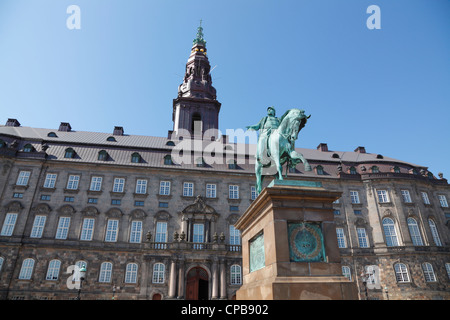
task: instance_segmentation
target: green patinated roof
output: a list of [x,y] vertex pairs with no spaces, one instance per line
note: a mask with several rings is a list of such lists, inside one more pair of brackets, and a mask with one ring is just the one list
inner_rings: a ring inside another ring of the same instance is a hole
[[206,42],[203,37],[203,27],[202,29],[201,24],[202,20],[200,20],[200,25],[197,29],[197,32],[196,37],[193,41],[194,46],[196,44],[205,45],[206,43]]

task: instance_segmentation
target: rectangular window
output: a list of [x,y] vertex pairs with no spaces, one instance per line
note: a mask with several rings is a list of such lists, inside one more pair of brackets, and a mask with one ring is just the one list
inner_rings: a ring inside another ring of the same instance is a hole
[[52,174],[50,173],[46,175],[46,177],[43,188],[55,188],[56,178],[57,178],[57,174]]
[[160,195],[170,195],[170,185],[171,185],[170,181],[160,181]]
[[232,225],[230,225],[229,228],[229,239],[230,245],[239,245],[241,244],[240,237],[240,231],[237,229]]
[[92,177],[91,179],[90,190],[93,191],[101,191],[102,181],[102,177]]
[[111,219],[109,219],[107,223],[107,225],[105,237],[105,241],[108,242],[115,242],[117,241],[118,227],[119,220]]
[[354,214],[357,215],[362,215],[362,211],[360,210],[354,210]]
[[255,186],[251,186],[251,200],[255,200],[257,198],[258,194]]
[[[193,224],[193,239],[192,239],[194,243],[203,243],[204,241],[204,225],[202,224]],[[194,249],[201,249],[204,247],[201,245],[194,245]]]
[[18,213],[7,213],[4,221],[2,229],[0,235],[3,236],[10,236],[14,233],[13,232],[17,218]]
[[366,230],[365,228],[356,228],[357,232],[359,247],[362,248],[369,248],[368,241]]
[[216,198],[216,184],[206,184],[206,198]]
[[20,171],[19,174],[18,178],[16,182],[16,186],[17,185],[25,186],[28,185],[29,178],[31,173],[30,171]]
[[168,202],[159,202],[159,205],[157,205],[161,208],[168,208]]
[[136,183],[136,194],[146,194],[147,190],[147,180],[143,179],[138,179]]
[[188,197],[192,197],[193,195],[193,190],[194,186],[192,182],[184,182],[183,187],[183,196]]
[[41,238],[43,233],[43,231],[45,224],[46,220],[46,216],[42,216],[38,215],[35,217],[33,225],[30,236],[32,238]]
[[40,199],[44,201],[50,201],[51,200],[51,196],[49,195],[41,195]]
[[55,238],[58,239],[67,239],[69,227],[70,225],[70,217],[60,217],[59,221]]
[[412,201],[410,195],[409,190],[401,190],[402,199],[404,203],[411,203]]
[[340,213],[341,215],[340,210],[336,209],[332,212],[334,212],[334,215],[340,215]]
[[440,206],[443,207],[447,208],[448,207],[448,203],[446,198],[445,195],[438,195],[439,203],[440,201]]
[[421,192],[421,194],[424,204],[430,204],[429,197],[428,199],[428,194],[425,192]]
[[67,188],[68,189],[73,190],[77,190],[78,188],[80,176],[78,175],[70,175],[68,179]]
[[113,188],[113,192],[117,192],[119,193],[124,192],[124,188],[125,180],[124,178],[115,178],[114,181]]
[[239,211],[239,207],[237,206],[230,206],[230,211]]
[[121,200],[119,199],[112,199],[111,202],[112,205],[121,205]]
[[74,197],[66,196],[64,199],[65,202],[74,202]]
[[343,228],[336,228],[337,237],[338,243],[338,247],[341,248],[346,248],[346,241],[344,232]]
[[13,198],[23,198],[23,193],[13,193]]
[[142,221],[132,221],[130,233],[130,243],[139,243],[141,242],[142,232]]
[[134,206],[144,206],[144,201],[135,201],[134,204]]
[[360,202],[359,198],[359,194],[358,191],[350,191],[351,203],[354,204],[359,204]]
[[229,185],[229,199],[239,199],[239,186],[237,185]]
[[[167,222],[157,222],[156,229],[155,242],[160,243],[166,243],[167,241]],[[166,244],[157,244],[156,247],[158,249],[164,249],[166,248]]]
[[94,227],[95,220],[92,218],[86,218],[84,219],[83,220],[82,230],[81,233],[80,240],[89,241],[93,240],[92,239]]
[[98,202],[98,198],[88,198],[88,203],[93,204],[97,204]]
[[389,202],[389,199],[388,194],[386,190],[377,190],[378,200],[381,203],[385,203]]

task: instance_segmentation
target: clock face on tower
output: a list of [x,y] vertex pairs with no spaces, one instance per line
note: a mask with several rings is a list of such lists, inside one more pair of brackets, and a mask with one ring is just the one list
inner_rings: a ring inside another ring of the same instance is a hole
[[325,254],[323,236],[320,223],[310,222],[292,222],[288,224],[288,239],[289,245],[290,261],[295,262],[316,262],[325,261]]

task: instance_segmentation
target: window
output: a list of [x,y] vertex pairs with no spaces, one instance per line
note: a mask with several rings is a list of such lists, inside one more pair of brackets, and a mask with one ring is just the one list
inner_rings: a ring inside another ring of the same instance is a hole
[[425,192],[421,192],[421,194],[424,204],[428,204],[429,206],[430,202],[428,196],[429,195]]
[[49,137],[57,137],[56,133],[54,132],[50,132],[46,135]]
[[67,239],[70,222],[71,218],[69,217],[60,217],[59,220],[55,238],[58,239]]
[[409,190],[401,190],[401,192],[402,198],[404,203],[411,203],[412,201],[410,195]]
[[239,211],[239,206],[230,206],[230,211]]
[[170,195],[170,185],[171,185],[170,181],[160,181],[160,195]]
[[23,198],[23,193],[13,193],[13,198]]
[[229,228],[229,241],[230,245],[239,245],[241,244],[240,239],[240,231],[237,229],[232,225],[230,225]]
[[336,209],[333,211],[334,215],[340,215],[341,214],[339,209]]
[[216,198],[216,184],[206,184],[206,198]]
[[22,280],[27,280],[31,279],[31,277],[34,265],[34,260],[30,258],[28,258],[23,261],[19,275],[19,277],[18,278]]
[[134,203],[134,206],[144,206],[145,202],[144,204],[144,201],[138,201],[137,199]]
[[88,198],[88,203],[93,204],[97,204],[98,202],[98,198]]
[[[193,237],[192,239],[194,243],[203,243],[204,241],[204,225],[202,224],[194,223],[193,226]],[[204,247],[201,245],[194,245],[194,249],[201,249]]]
[[173,161],[171,156],[170,155],[166,155],[164,158],[164,165],[173,165]]
[[57,174],[47,174],[46,177],[44,184],[44,188],[55,188],[56,178],[57,178]]
[[58,280],[59,273],[61,264],[61,261],[59,260],[51,260],[48,267],[46,278],[46,280]]
[[397,282],[400,283],[408,282],[410,281],[408,271],[406,265],[402,263],[398,263],[394,265],[395,274]]
[[239,186],[237,185],[229,185],[229,199],[239,199]]
[[67,186],[67,189],[72,190],[77,190],[78,188],[80,177],[79,175],[69,175]]
[[393,169],[394,173],[400,173],[400,168],[397,166],[396,165]]
[[99,150],[98,156],[98,160],[102,161],[106,161],[108,158],[108,154],[105,150],[101,150],[100,152]]
[[34,147],[30,144],[26,144],[23,149],[23,152],[32,152],[34,149]]
[[130,236],[130,243],[139,243],[141,242],[142,234],[142,221],[132,221],[131,225]]
[[360,202],[359,198],[359,194],[358,191],[350,191],[350,196],[352,205],[353,204],[359,204]]
[[343,276],[344,276],[350,281],[352,281],[351,272],[350,267],[346,266],[342,266],[342,272]]
[[354,214],[357,215],[362,215],[362,211],[360,210],[354,210]]
[[107,225],[105,237],[105,241],[108,242],[115,242],[117,241],[118,227],[119,220],[113,219],[109,219],[107,223]]
[[163,208],[168,208],[168,202],[159,202],[158,207]]
[[379,173],[379,168],[377,166],[373,166],[371,169],[372,173]]
[[30,171],[20,171],[19,174],[18,178],[16,182],[16,186],[17,185],[25,186],[28,185],[29,178],[31,173]]
[[367,234],[365,228],[356,228],[357,232],[359,247],[362,248],[367,248],[369,247]]
[[407,222],[411,238],[412,241],[414,246],[423,246],[423,242],[419,228],[416,219],[410,217],[410,218],[407,219]]
[[165,268],[164,264],[160,263],[155,263],[153,268],[153,272],[152,283],[164,283],[164,276]]
[[75,263],[75,266],[79,268],[77,269],[76,267],[74,270],[72,278],[73,281],[80,281],[80,274],[79,270],[83,267],[86,268],[87,264],[85,261],[81,260]]
[[0,235],[3,236],[10,236],[14,233],[13,232],[17,218],[18,213],[7,213],[4,221],[2,229]]
[[324,171],[322,166],[320,165],[319,164],[316,168],[316,173],[319,175],[324,175]]
[[184,182],[183,187],[183,196],[188,197],[192,197],[193,195],[193,183],[189,182]]
[[197,167],[204,167],[206,165],[204,160],[203,157],[200,157],[196,159],[195,162]]
[[111,202],[112,205],[121,205],[121,200],[119,199],[112,199]]
[[64,199],[65,202],[74,202],[74,197],[68,196],[67,195]]
[[147,190],[147,180],[143,179],[138,179],[136,183],[136,194],[146,194]]
[[139,163],[141,162],[141,158],[140,154],[136,152],[137,153],[133,153],[131,157],[131,162],[134,163]]
[[346,248],[346,241],[344,232],[343,228],[336,228],[337,237],[338,243],[338,247],[341,248]]
[[442,246],[442,245],[438,231],[435,223],[434,220],[430,219],[428,221],[429,225],[432,235],[434,242],[436,246]]
[[390,218],[384,218],[382,222],[386,240],[386,245],[389,246],[399,246],[399,244],[396,232],[394,221]]
[[35,217],[33,225],[30,236],[32,238],[41,238],[43,233],[44,226],[46,221],[46,216],[37,215]]
[[386,190],[377,190],[378,200],[381,203],[388,203],[389,201],[389,199],[388,194]]
[[103,262],[101,265],[99,278],[99,282],[106,283],[111,282],[112,270],[112,263],[108,262]]
[[49,195],[41,195],[40,200],[46,201],[50,201],[51,200],[51,196]]
[[352,174],[357,174],[357,171],[355,167],[350,167],[349,169],[349,173]]
[[437,281],[435,275],[433,268],[431,264],[427,262],[426,262],[422,264],[422,268],[424,275],[425,281],[428,282],[435,282]]
[[438,197],[440,204],[441,207],[445,207],[445,208],[449,207],[448,204],[447,200],[445,196],[446,195],[438,195]]
[[102,181],[102,177],[97,177],[95,176],[91,178],[90,190],[93,191],[101,191]]
[[258,194],[255,186],[251,186],[251,200],[255,200],[257,198]]
[[135,263],[128,263],[126,267],[125,282],[126,283],[137,283],[137,277],[138,265]]
[[[166,243],[167,241],[167,222],[157,222],[156,227],[156,229],[155,242],[160,243]],[[155,248],[162,249],[166,248],[166,245],[164,244],[158,244]]]
[[240,285],[242,284],[241,267],[238,265],[232,265],[230,269],[230,284],[233,285]]
[[94,227],[95,220],[92,218],[85,218],[84,220],[83,218],[83,223],[81,233],[80,240],[89,241],[93,240],[92,239]]
[[365,271],[368,276],[367,281],[368,284],[376,284],[376,280],[375,273],[376,272],[374,266],[365,266]]
[[124,178],[115,178],[114,181],[113,188],[113,192],[115,192],[119,193],[124,192],[124,188],[125,180]]
[[450,279],[450,263],[446,263],[445,266],[448,278]]
[[74,158],[75,152],[72,148],[67,148],[65,151],[64,159],[65,158]]
[[228,169],[237,169],[236,161],[234,160],[230,160],[228,163]]

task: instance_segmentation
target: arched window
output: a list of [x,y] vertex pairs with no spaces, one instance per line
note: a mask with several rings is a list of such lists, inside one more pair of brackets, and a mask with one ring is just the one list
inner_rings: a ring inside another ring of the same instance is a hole
[[357,174],[356,168],[352,166],[352,167],[349,168],[349,173],[352,174]]
[[34,147],[30,144],[26,144],[23,149],[23,152],[32,152],[34,149]]
[[346,266],[342,266],[342,272],[343,276],[344,276],[350,281],[352,281],[351,272],[350,267]]
[[64,157],[67,158],[73,158],[75,156],[75,152],[72,148],[68,148],[65,150],[65,154]]
[[135,263],[128,263],[126,267],[125,282],[126,283],[137,283],[137,279],[138,265]]
[[324,173],[323,166],[319,165],[317,166],[316,167],[316,174],[319,175],[324,175]]
[[84,267],[85,268],[87,268],[87,264],[86,261],[80,260],[75,263],[75,266],[79,268],[78,269],[76,268],[75,267],[74,272],[72,277],[72,281],[79,281],[80,275],[80,274],[79,270]]
[[54,132],[50,132],[46,135],[49,137],[57,137],[56,133]]
[[406,265],[402,263],[396,263],[394,266],[395,274],[397,282],[400,283],[408,282],[410,281],[408,271]]
[[442,245],[438,231],[435,223],[433,219],[428,219],[429,226],[431,231],[434,242],[436,246],[442,246]]
[[379,173],[379,168],[376,166],[372,166],[371,170],[373,174],[374,173]]
[[112,263],[108,262],[103,262],[101,265],[99,278],[99,282],[101,282],[106,283],[111,282],[112,270]]
[[241,266],[237,265],[232,265],[230,269],[230,277],[231,285],[240,285],[242,282],[241,270]]
[[167,141],[166,145],[169,146],[175,146],[175,143],[172,141]]
[[423,246],[423,242],[419,228],[416,219],[410,217],[410,218],[407,219],[408,226],[411,238],[414,246]]
[[106,161],[108,157],[108,153],[104,150],[100,150],[102,151],[99,151],[98,156],[98,160],[102,161]]
[[153,272],[152,283],[164,283],[164,277],[165,267],[163,263],[156,263],[155,265],[154,263]]
[[27,280],[31,279],[32,271],[33,273],[34,261],[35,263],[34,259],[28,258],[24,260],[22,264],[19,276],[19,279],[23,280]]
[[110,136],[105,140],[112,142],[116,142],[116,141],[115,137],[111,136]]
[[46,280],[58,280],[59,273],[61,264],[61,262],[62,261],[54,259],[56,260],[51,260],[48,267],[46,278]]
[[422,268],[424,275],[425,281],[428,282],[436,282],[436,279],[435,274],[433,268],[431,264],[427,262],[426,262],[422,264]]
[[134,163],[140,163],[141,161],[141,157],[139,153],[136,152],[132,154],[131,158],[131,162]]
[[383,228],[385,234],[386,244],[388,246],[399,246],[399,244],[394,221],[390,218],[384,218],[382,222]]

